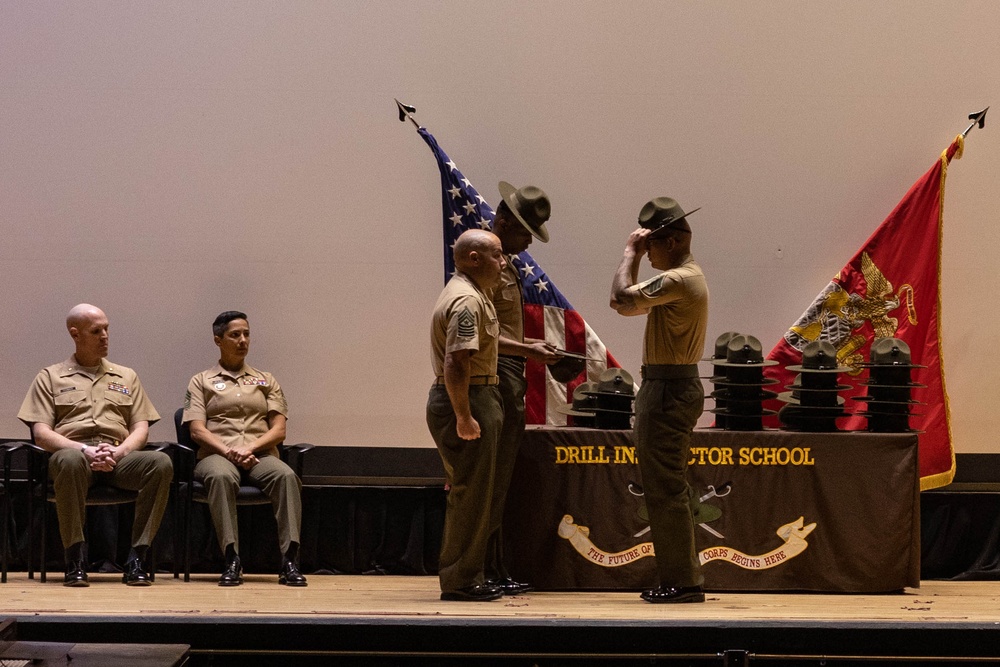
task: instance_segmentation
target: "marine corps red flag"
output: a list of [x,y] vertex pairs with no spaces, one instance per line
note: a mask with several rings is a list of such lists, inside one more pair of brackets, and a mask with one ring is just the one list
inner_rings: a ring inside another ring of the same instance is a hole
[[948,484],[954,478],[955,460],[951,441],[950,418],[941,351],[939,326],[941,243],[945,181],[950,159],[961,157],[965,141],[961,134],[941,155],[934,165],[917,181],[867,241],[816,298],[767,356],[780,364],[764,370],[767,376],[777,378],[782,386],[792,384],[795,375],[785,367],[801,363],[803,346],[815,340],[827,340],[838,349],[838,361],[852,370],[843,377],[853,388],[843,392],[850,415],[839,421],[840,428],[847,430],[866,430],[868,421],[855,413],[864,411],[864,403],[850,399],[863,394],[868,371],[861,364],[869,360],[870,346],[876,337],[896,337],[908,343],[913,363],[927,366],[913,371],[913,381],[926,386],[913,389],[912,398],[924,404],[914,406],[909,426],[919,433],[919,460],[922,491]]

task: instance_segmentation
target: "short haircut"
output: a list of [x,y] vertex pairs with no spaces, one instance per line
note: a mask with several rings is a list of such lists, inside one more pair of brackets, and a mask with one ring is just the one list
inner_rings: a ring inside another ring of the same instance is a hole
[[217,316],[212,325],[213,334],[221,338],[225,333],[230,322],[237,319],[249,320],[245,313],[237,311],[225,311]]

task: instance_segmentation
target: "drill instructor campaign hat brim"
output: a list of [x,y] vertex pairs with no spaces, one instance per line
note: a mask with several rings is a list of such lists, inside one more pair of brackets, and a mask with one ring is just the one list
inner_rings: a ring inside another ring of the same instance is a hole
[[579,385],[574,389],[572,397],[572,403],[563,405],[557,407],[556,411],[562,414],[581,417],[594,417],[593,412],[582,412],[583,408],[590,406],[591,407],[596,404],[595,399],[585,393],[587,392],[596,389],[597,383],[585,382]]
[[646,203],[640,211],[638,221],[640,227],[652,230],[646,240],[651,240],[661,238],[671,229],[679,229],[688,230],[687,226],[682,227],[678,224],[688,216],[701,209],[696,208],[688,212],[684,211],[676,200],[670,197],[657,197]]
[[549,242],[549,236],[544,223],[549,219],[551,212],[551,207],[549,199],[543,190],[535,186],[529,185],[517,188],[505,181],[500,181],[498,187],[499,191],[503,200],[516,218],[535,238],[544,243]]

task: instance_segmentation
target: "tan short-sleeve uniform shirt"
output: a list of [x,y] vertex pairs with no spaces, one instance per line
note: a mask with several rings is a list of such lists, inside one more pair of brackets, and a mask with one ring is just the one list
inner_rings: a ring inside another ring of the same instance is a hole
[[133,425],[142,421],[153,423],[159,420],[159,415],[145,393],[136,373],[131,369],[102,359],[93,377],[77,363],[74,356],[65,361],[45,368],[37,375],[22,404],[17,417],[26,424],[43,423],[53,428],[55,432],[74,441],[89,444],[103,441],[118,444],[126,439]]
[[629,288],[637,306],[648,310],[644,339],[643,364],[666,364],[672,365],[697,363],[703,355],[705,337],[707,328],[709,291],[702,268],[689,256],[680,266],[664,272],[646,281]]
[[468,277],[461,273],[456,273],[442,291],[434,308],[431,331],[432,355],[432,365],[435,375],[440,379],[444,374],[444,361],[446,353],[461,350],[472,350],[470,361],[470,373],[471,377],[495,376],[497,371],[498,338],[500,329],[495,308],[489,297]]
[[[288,417],[287,402],[279,385],[272,374],[244,365],[239,372],[230,372],[217,364],[212,368],[195,375],[190,381],[185,397],[182,422],[204,421],[208,430],[220,438],[228,448],[253,443],[271,428],[266,418],[269,412],[276,412]],[[259,455],[278,455],[277,447],[257,454]],[[208,454],[199,450],[199,460]]]
[[492,292],[492,301],[494,305],[500,327],[500,334],[505,338],[519,342],[524,342],[523,303],[521,284],[517,274],[517,270],[512,261],[512,257],[508,255],[506,268],[501,272],[500,285]]

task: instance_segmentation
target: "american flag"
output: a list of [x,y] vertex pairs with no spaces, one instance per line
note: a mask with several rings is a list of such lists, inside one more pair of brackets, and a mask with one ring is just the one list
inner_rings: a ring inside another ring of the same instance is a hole
[[[521,276],[524,306],[524,337],[544,340],[559,348],[583,354],[593,360],[587,362],[586,377],[582,373],[569,383],[561,383],[552,378],[545,365],[534,361],[527,361],[526,423],[532,424],[565,425],[567,417],[555,409],[570,402],[574,388],[585,381],[597,381],[601,373],[609,367],[616,368],[620,366],[596,334],[568,301],[529,253],[523,252],[513,258],[513,264]],[[455,271],[452,248],[458,236],[469,228],[492,229],[494,210],[442,150],[433,136],[422,126],[418,132],[430,147],[437,161],[441,175],[444,253],[444,281],[448,281]]]

